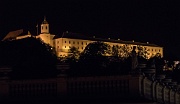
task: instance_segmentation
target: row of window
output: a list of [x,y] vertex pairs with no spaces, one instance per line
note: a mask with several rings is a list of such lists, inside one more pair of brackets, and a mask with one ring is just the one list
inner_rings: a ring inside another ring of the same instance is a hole
[[[83,44],[88,45],[88,43],[86,42],[82,42],[68,41],[64,41],[64,43],[74,44],[78,43],[76,44],[80,45],[78,44],[85,45]],[[158,49],[151,49],[152,53],[153,51],[156,52],[160,52],[162,50]],[[150,49],[147,50],[147,47],[145,47],[145,50],[150,51]],[[57,44],[59,44],[59,41],[57,41]],[[123,46],[118,46],[121,48]],[[129,47],[132,49],[134,47]],[[67,46],[63,47],[66,48],[67,48]],[[80,48],[78,47],[77,47],[78,49]],[[70,49],[70,46],[69,47]],[[135,47],[136,47],[136,46],[135,45]],[[58,48],[59,48],[59,47],[58,46]],[[83,50],[83,47],[82,48]]]
[[[85,45],[83,44],[87,45],[89,43],[85,42],[78,42],[76,43],[79,44]],[[63,42],[66,43],[72,44],[70,43],[75,44],[76,42],[74,41],[71,42],[70,40],[69,42],[65,41]],[[57,44],[59,44],[59,41],[57,41]]]
[[[71,46],[67,47],[69,46],[64,46],[64,48],[69,48],[70,50]],[[77,49],[80,49],[80,47],[77,47]],[[84,49],[84,47],[81,47],[81,49]],[[59,49],[59,46],[56,47]]]
[[[153,51],[157,52],[160,52],[162,50],[158,49],[152,49],[152,53]],[[144,47],[145,50],[149,51],[151,50],[146,48],[148,47]],[[129,47],[132,49],[133,49],[133,46]],[[118,46],[121,48],[123,46]],[[136,45],[135,47],[137,48]]]
[[[80,49],[80,47],[77,47],[77,49]],[[81,49],[84,49],[84,47],[81,47]],[[69,48],[71,48],[70,45]],[[65,47],[66,49],[66,46]]]
[[[160,52],[161,50],[162,49],[147,49],[147,51],[151,51],[150,50],[153,52],[153,51],[156,52]],[[146,50],[146,49],[145,48],[145,50]]]
[[[64,48],[71,48],[71,46],[67,47],[69,46],[64,46]],[[155,52],[160,52],[160,48],[158,51],[155,49]],[[84,47],[81,48],[81,49],[84,49]],[[150,51],[150,49],[146,50],[149,51]],[[80,49],[78,46],[77,48]],[[56,47],[59,48],[59,46]],[[153,52],[153,49],[152,50]]]
[[[157,51],[155,48],[155,53]],[[159,51],[160,53],[160,48]],[[153,49],[152,50],[153,52]]]

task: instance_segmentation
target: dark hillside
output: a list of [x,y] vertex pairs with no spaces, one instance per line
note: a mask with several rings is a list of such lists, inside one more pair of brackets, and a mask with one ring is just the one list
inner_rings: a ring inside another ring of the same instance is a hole
[[34,38],[25,38],[25,39],[10,41],[4,41],[0,43],[0,66],[4,67],[5,66],[9,66],[13,69],[11,77],[14,78],[34,78],[51,77],[55,75],[55,71],[56,59],[55,55],[54,55],[49,51],[47,50],[51,50],[51,48],[41,42],[41,41]]

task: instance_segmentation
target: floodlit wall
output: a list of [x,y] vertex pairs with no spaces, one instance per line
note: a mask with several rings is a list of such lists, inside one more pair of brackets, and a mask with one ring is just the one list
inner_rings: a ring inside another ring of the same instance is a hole
[[[77,39],[63,38],[59,38],[54,40],[56,45],[55,44],[55,48],[59,54],[58,53],[58,57],[63,56],[67,56],[68,53],[70,48],[72,47],[76,47],[81,53],[89,43],[96,42],[94,41],[89,40]],[[147,57],[149,58],[156,55],[157,53],[161,54],[161,57],[163,57],[163,47],[151,46],[150,47],[147,43],[147,47],[146,45],[140,47],[144,47],[145,49],[148,53]],[[140,45],[128,44],[117,43],[111,42],[104,42],[110,45],[112,47],[114,45],[122,46],[125,45],[129,45],[130,49],[131,52],[133,48],[133,46],[137,47]],[[138,51],[136,47],[136,52]]]
[[26,38],[31,37],[31,35],[22,35],[24,36],[20,36],[16,37],[16,40]]
[[52,47],[54,47],[54,41],[53,43],[54,40],[53,39],[54,35],[48,34],[41,34],[35,38],[40,38],[42,42],[43,42],[50,45]]
[[56,52],[59,54],[57,55],[58,57],[63,56],[67,56],[69,52],[69,49],[72,47],[76,47],[81,53],[83,51],[88,44],[94,42],[94,41],[87,40],[77,39],[62,38],[59,38],[54,40],[55,42],[55,46]]

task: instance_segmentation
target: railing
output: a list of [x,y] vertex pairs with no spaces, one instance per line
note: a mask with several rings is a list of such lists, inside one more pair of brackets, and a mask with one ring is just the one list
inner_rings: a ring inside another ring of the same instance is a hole
[[111,77],[110,76],[107,81],[107,78],[101,78],[103,79],[96,77],[89,77],[85,78],[81,77],[83,78],[71,79],[69,79],[67,85],[68,96],[69,95],[83,96],[88,95],[96,95],[101,96],[99,95],[106,96],[115,96],[120,95],[118,96],[129,94],[129,79],[119,79],[117,76],[117,79],[115,79]]
[[57,96],[57,83],[55,79],[43,79],[39,80],[13,80],[8,84],[9,90],[9,94],[7,95],[11,98],[27,98],[44,97]]
[[75,97],[80,96],[78,97],[87,96],[96,96],[109,97],[107,96],[114,97],[126,98],[135,97],[141,97],[150,101],[161,103],[170,104],[180,104],[180,96],[179,89],[175,87],[171,81],[168,86],[167,82],[167,80],[165,84],[161,81],[155,80],[151,80],[148,75],[148,77],[141,75],[133,76],[129,75],[126,75],[122,76],[107,76],[85,77],[74,77],[60,76],[56,78],[46,79],[41,79],[23,80],[19,80],[1,79],[0,82],[0,97],[4,96],[2,95],[7,95],[7,97],[14,98],[43,97],[48,97],[50,96],[55,97],[59,96],[60,97],[66,97],[73,96]]
[[[145,77],[142,82],[143,82],[142,84],[144,92],[143,93],[143,97],[146,99],[151,99],[151,100],[159,103],[168,104],[180,104],[180,94],[178,90],[179,89],[176,89],[170,86],[165,85],[161,82],[159,82],[153,83],[155,82],[148,79]],[[152,84],[154,83],[155,85]]]

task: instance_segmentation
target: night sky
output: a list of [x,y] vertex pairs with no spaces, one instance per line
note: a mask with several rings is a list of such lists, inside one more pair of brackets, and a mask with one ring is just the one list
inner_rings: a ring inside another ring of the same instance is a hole
[[58,0],[38,0],[0,0],[0,38],[2,38],[10,31],[21,29],[25,29],[29,30],[32,34],[36,35],[36,24],[41,24],[45,15],[50,25],[50,32],[53,34],[60,35],[66,31],[78,33],[81,33],[88,36],[93,36],[105,38],[111,38],[115,39],[119,38],[122,40],[133,40],[141,42],[147,42],[156,44],[164,47],[165,56],[169,56],[176,57],[180,59],[180,43],[179,39],[180,29],[180,2],[177,0],[176,1],[172,0],[64,0],[66,1]]

